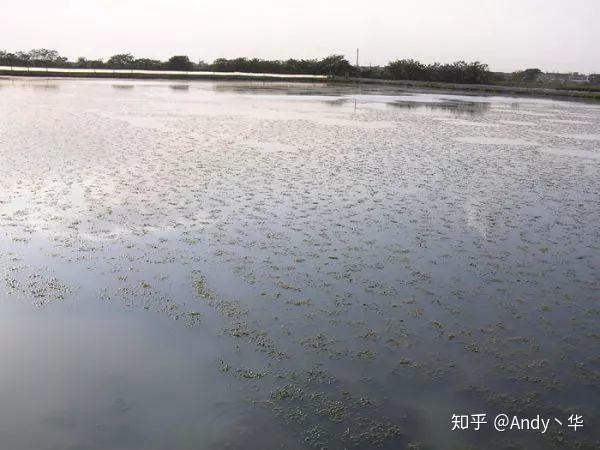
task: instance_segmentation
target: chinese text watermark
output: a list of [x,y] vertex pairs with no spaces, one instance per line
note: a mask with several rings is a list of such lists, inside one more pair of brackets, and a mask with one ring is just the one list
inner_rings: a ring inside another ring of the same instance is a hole
[[[506,414],[502,413],[496,415],[490,423],[496,431],[500,432],[520,430],[530,430],[539,432],[544,435],[551,426],[556,427],[567,427],[575,431],[584,427],[584,420],[582,415],[576,414],[571,414],[567,419],[554,417],[546,418],[537,415],[533,417],[521,417],[514,415],[510,416]],[[478,431],[488,424],[487,418],[487,414],[483,413],[465,415],[453,414],[451,420],[451,431],[466,430]]]

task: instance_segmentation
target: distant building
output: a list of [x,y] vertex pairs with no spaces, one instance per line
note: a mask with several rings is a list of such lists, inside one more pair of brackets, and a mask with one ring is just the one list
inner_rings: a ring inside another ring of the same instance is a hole
[[581,74],[580,74],[576,72],[569,75],[568,81],[572,83],[589,83],[589,76]]
[[546,82],[550,83],[555,82],[564,83],[568,81],[569,74],[565,74],[548,72],[549,73],[544,73],[540,75],[537,81],[542,82]]
[[591,78],[587,75],[581,74],[577,72],[569,73],[550,73],[544,73],[539,76],[537,81],[541,82],[552,83],[589,83]]

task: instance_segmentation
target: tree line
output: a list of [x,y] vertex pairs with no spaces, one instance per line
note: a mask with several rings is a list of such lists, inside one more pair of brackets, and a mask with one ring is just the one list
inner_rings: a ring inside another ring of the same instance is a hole
[[354,69],[343,55],[333,55],[320,59],[289,59],[285,61],[260,59],[256,58],[238,58],[232,59],[218,58],[211,64],[192,62],[186,55],[176,55],[165,61],[148,58],[137,58],[130,53],[117,54],[112,56],[105,61],[100,59],[88,59],[80,56],[76,61],[70,61],[55,50],[41,49],[34,49],[27,52],[20,52],[12,53],[0,50],[0,65],[7,66],[70,68],[105,69],[162,70],[169,70],[188,71],[203,70],[225,72],[240,72],[263,73],[331,75],[347,75]]
[[147,58],[136,58],[131,53],[117,54],[112,56],[105,61],[101,59],[88,59],[84,57],[80,57],[75,61],[70,61],[65,57],[61,56],[56,50],[42,49],[33,49],[27,52],[18,52],[12,53],[4,51],[0,51],[0,65],[7,66],[66,68],[105,69],[130,69],[153,70],[191,70],[198,69],[197,65],[193,64],[187,56],[173,56],[168,61],[163,61]]
[[396,80],[409,80],[435,82],[459,83],[472,84],[484,84],[492,81],[492,75],[487,65],[477,61],[473,62],[457,61],[457,62],[442,64],[438,63],[428,64],[424,64],[413,59],[402,59],[390,62],[387,66],[380,68],[371,68],[363,67],[359,69],[360,75],[369,78],[378,78]]
[[130,53],[116,54],[106,60],[79,58],[75,61],[70,61],[55,50],[43,49],[34,49],[27,52],[12,53],[0,50],[0,65],[5,66],[51,67],[62,68],[158,70],[197,71],[237,72],[290,74],[330,75],[398,80],[408,80],[480,84],[492,81],[492,76],[487,65],[479,62],[468,63],[463,61],[446,64],[425,64],[412,59],[404,59],[393,61],[383,67],[355,67],[342,55],[332,55],[319,59],[301,59],[271,60],[255,58],[219,58],[209,64],[201,62],[197,63],[193,62],[185,55],[176,55],[165,61],[147,58],[137,58]]

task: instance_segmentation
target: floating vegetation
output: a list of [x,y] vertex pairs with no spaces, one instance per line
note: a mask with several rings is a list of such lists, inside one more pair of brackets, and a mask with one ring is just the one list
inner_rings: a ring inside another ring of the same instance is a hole
[[73,293],[73,289],[62,283],[55,277],[41,271],[36,271],[28,267],[17,268],[13,267],[5,277],[5,283],[9,294],[16,295],[28,299],[37,306],[40,306],[62,300]]
[[315,335],[303,338],[300,342],[304,347],[308,349],[323,350],[328,350],[333,341],[323,333],[319,333]]
[[205,280],[201,278],[200,278],[194,281],[196,294],[201,298],[206,299],[213,299],[213,292],[207,289]]

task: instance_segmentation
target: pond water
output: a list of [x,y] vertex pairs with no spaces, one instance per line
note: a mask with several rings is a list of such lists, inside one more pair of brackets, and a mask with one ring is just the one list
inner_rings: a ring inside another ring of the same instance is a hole
[[[0,443],[9,450],[120,449],[330,449],[599,448],[600,314],[600,105],[504,97],[483,97],[321,84],[131,81],[3,78],[0,87]],[[547,431],[495,431],[491,422],[498,413],[553,419]],[[452,415],[488,414],[480,430],[452,430]],[[584,416],[584,428],[567,427],[571,414]]]

